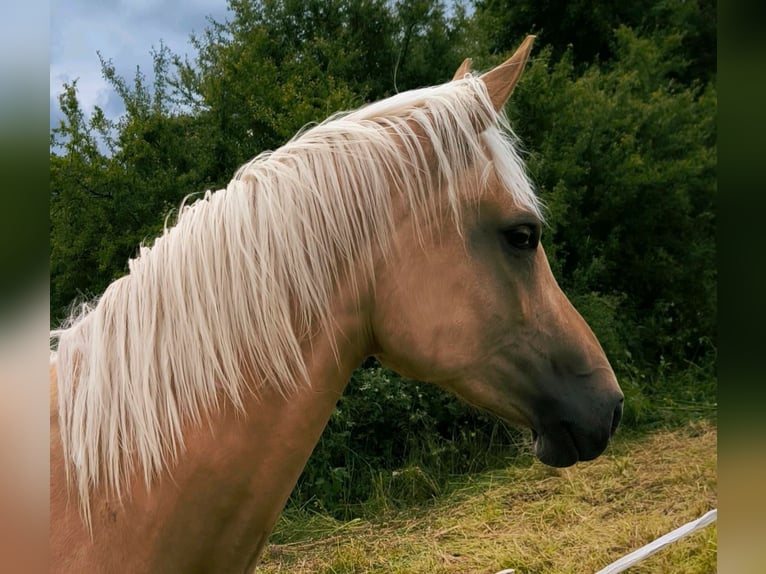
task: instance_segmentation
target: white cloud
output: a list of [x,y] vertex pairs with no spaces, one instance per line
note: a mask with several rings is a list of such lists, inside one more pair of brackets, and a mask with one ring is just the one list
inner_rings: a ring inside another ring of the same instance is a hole
[[153,0],[53,0],[51,4],[50,47],[50,77],[51,125],[57,124],[57,99],[63,88],[63,83],[78,79],[79,102],[87,113],[97,105],[112,117],[120,114],[122,110],[110,85],[101,76],[98,52],[107,60],[112,60],[118,73],[129,80],[133,78],[137,65],[150,80],[152,76],[151,49],[163,42],[174,52],[182,54],[193,52],[187,40],[192,32],[202,32],[207,25],[207,15],[221,22],[226,16],[226,0],[157,1]]

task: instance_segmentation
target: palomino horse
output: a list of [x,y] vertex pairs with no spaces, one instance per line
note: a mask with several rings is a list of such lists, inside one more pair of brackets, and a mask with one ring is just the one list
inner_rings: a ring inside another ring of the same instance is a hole
[[502,111],[529,56],[531,36],[507,62],[481,76],[472,75],[465,64],[448,84],[409,92],[330,119],[242,167],[227,187],[181,209],[177,223],[131,261],[129,274],[110,285],[95,305],[82,307],[65,328],[52,334],[58,345],[51,365],[51,564],[58,572],[250,572],[355,367],[371,354],[408,377],[432,382],[503,418],[533,429],[535,454],[548,465],[565,466],[600,455],[619,421],[623,396],[596,337],[557,286],[540,244],[541,214]]

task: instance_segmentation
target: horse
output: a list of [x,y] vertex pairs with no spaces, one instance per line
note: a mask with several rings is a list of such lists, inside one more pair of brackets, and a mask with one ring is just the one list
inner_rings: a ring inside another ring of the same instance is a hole
[[545,464],[560,467],[595,458],[604,451],[619,422],[624,400],[612,368],[593,332],[564,295],[553,276],[540,241],[545,212],[532,187],[503,109],[528,60],[533,40],[530,35],[507,61],[479,76],[464,62],[449,83],[406,92],[328,119],[240,167],[227,187],[181,205],[176,222],[129,262],[128,274],[112,282],[97,301],[81,305],[61,328],[51,333],[50,561],[53,572],[251,572],[272,529],[355,368],[371,355],[406,377],[432,383],[505,420],[532,430],[534,454]]

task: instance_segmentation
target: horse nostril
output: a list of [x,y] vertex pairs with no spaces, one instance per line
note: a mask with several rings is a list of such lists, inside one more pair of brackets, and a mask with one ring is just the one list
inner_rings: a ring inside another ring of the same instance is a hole
[[619,424],[622,417],[623,411],[623,405],[624,399],[620,397],[620,401],[614,411],[611,426],[610,435],[614,435],[615,432]]

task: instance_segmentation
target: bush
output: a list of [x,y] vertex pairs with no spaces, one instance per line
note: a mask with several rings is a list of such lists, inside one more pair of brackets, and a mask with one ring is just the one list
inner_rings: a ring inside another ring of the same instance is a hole
[[591,314],[613,357],[623,357],[627,351],[640,366],[658,365],[662,356],[678,363],[702,360],[716,334],[715,204],[716,184],[716,92],[712,85],[681,86],[671,78],[681,63],[663,57],[680,39],[672,34],[661,40],[640,37],[624,27],[617,32],[618,56],[607,69],[594,65],[578,76],[568,55],[554,63],[547,49],[535,58],[511,101],[511,116],[530,154],[528,165],[549,212],[549,229],[544,240],[553,271],[570,298],[583,306],[584,315]]
[[356,370],[292,495],[292,504],[300,506],[309,505],[347,518],[363,510],[360,505],[365,502],[374,506],[409,503],[426,500],[440,491],[441,486],[451,474],[479,471],[506,463],[508,457],[518,454],[519,432],[508,428],[495,417],[480,412],[434,386],[405,379],[373,362],[373,366]]

